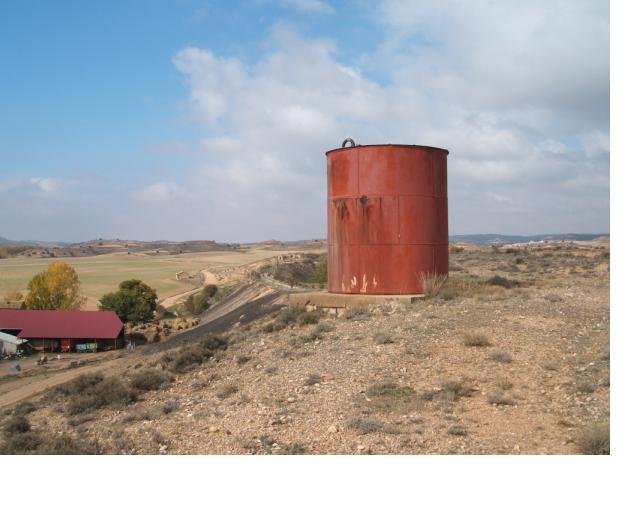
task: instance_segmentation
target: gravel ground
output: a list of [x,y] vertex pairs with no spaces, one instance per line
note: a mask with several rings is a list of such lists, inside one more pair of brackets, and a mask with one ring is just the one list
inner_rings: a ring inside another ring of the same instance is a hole
[[[520,283],[515,287],[483,286],[471,293],[460,292],[411,305],[387,304],[337,317],[322,316],[319,324],[294,325],[269,333],[276,313],[228,330],[229,347],[185,374],[175,374],[172,382],[163,389],[142,393],[131,406],[99,409],[81,417],[68,415],[64,399],[42,398],[27,416],[34,430],[70,434],[73,438],[90,440],[99,453],[198,454],[571,454],[584,452],[583,435],[592,426],[609,423],[609,279],[608,242],[587,243],[494,249],[474,246],[456,246],[451,253],[451,280],[482,282],[495,274]],[[162,354],[137,354],[122,359],[121,366],[109,372],[125,382],[144,368],[160,368]]]

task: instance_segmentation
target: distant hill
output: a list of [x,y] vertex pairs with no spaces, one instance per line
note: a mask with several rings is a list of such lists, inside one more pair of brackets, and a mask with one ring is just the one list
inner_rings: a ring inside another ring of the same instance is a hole
[[[164,240],[149,242],[145,242],[130,240],[105,240],[101,239],[72,244],[68,243],[25,240],[15,241],[0,236],[0,246],[6,245],[51,248],[62,248],[66,250],[81,249],[81,253],[89,249],[88,253],[104,253],[116,250],[143,251],[162,249],[172,252],[192,252],[237,249],[240,244],[221,244],[214,241],[200,240],[177,242]],[[525,243],[530,241],[559,240],[587,241],[602,237],[609,238],[609,233],[591,234],[582,234],[569,233],[561,234],[519,235],[485,234],[452,235],[448,238],[450,242],[463,242],[479,244],[498,244]],[[250,243],[242,245],[267,245],[280,246],[296,244],[325,243],[325,239],[313,239],[315,240],[287,241],[269,240],[256,243]]]
[[59,242],[49,242],[29,240],[11,240],[0,236],[0,246],[5,246],[9,245],[14,246],[37,246],[44,247],[63,246],[67,244]]
[[449,237],[449,242],[463,242],[479,244],[500,244],[523,243],[531,241],[546,241],[559,240],[586,241],[593,240],[602,237],[609,238],[609,233],[599,234],[579,234],[570,233],[566,234],[552,234],[530,235],[517,235],[485,234],[453,235]]

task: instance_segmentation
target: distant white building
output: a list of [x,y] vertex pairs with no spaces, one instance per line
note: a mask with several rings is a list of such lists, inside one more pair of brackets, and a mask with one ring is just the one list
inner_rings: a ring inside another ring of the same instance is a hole
[[19,347],[25,340],[9,334],[0,331],[0,354],[11,354],[16,353]]

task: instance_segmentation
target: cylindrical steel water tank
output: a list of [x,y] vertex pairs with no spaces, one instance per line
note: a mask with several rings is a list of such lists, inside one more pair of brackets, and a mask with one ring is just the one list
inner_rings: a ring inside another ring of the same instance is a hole
[[345,147],[327,152],[328,196],[328,291],[334,293],[365,294],[422,294],[420,275],[448,275],[447,150],[425,146],[386,144]]

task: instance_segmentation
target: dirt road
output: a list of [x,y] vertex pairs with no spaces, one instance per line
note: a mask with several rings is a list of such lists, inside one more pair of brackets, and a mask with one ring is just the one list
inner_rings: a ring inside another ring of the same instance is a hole
[[81,374],[107,370],[121,363],[121,354],[127,354],[121,350],[119,354],[108,354],[111,356],[92,363],[89,363],[76,369],[60,370],[53,373],[46,372],[24,377],[19,380],[11,380],[0,384],[0,408],[10,406],[18,402],[32,397],[40,393],[53,386],[65,383]]

